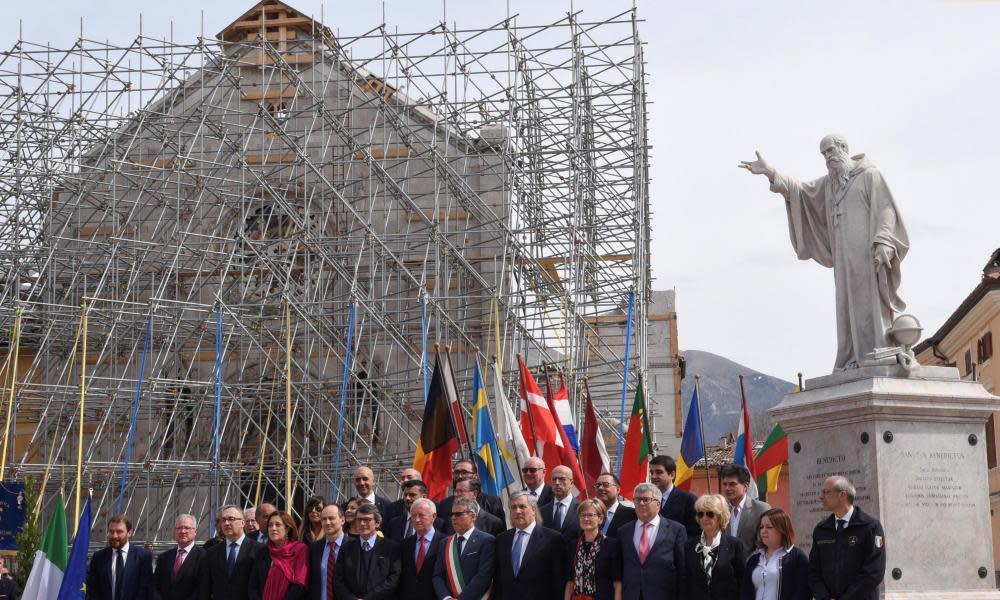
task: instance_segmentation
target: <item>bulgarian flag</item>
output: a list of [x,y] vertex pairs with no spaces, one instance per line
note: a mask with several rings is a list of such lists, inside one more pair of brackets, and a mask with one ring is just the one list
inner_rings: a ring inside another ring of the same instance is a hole
[[65,510],[61,492],[57,498],[56,505],[50,520],[45,529],[39,550],[35,553],[30,573],[21,597],[25,600],[50,600],[58,595],[68,561],[68,535]]
[[624,446],[619,478],[621,482],[621,495],[626,498],[632,500],[635,485],[646,481],[649,457],[652,453],[652,446],[641,377],[640,377],[629,421],[627,436]]
[[778,481],[782,466],[789,458],[787,435],[778,423],[772,430],[754,460],[758,473],[757,483],[759,497],[762,501],[766,501],[768,493],[777,491]]

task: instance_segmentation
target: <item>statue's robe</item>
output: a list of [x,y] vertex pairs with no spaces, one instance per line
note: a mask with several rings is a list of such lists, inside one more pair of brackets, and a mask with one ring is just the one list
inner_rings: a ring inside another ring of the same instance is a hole
[[[834,371],[860,366],[873,349],[891,346],[885,334],[895,316],[906,307],[898,292],[900,277],[900,264],[909,247],[908,236],[896,204],[882,174],[862,155],[858,155],[845,183],[835,191],[828,174],[812,182],[802,182],[776,173],[770,190],[785,196],[791,242],[800,260],[811,259],[826,267],[834,268],[838,348]],[[888,265],[876,270],[873,254],[877,243],[891,248],[892,259]]]

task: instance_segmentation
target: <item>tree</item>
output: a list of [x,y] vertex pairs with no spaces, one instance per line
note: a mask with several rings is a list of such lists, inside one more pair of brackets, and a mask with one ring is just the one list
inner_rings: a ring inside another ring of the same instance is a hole
[[16,560],[16,568],[13,573],[19,596],[28,578],[33,564],[34,557],[40,545],[41,533],[37,520],[39,491],[36,480],[33,476],[28,476],[25,481],[24,489],[25,509],[25,517],[23,525],[15,537],[15,542],[17,547]]

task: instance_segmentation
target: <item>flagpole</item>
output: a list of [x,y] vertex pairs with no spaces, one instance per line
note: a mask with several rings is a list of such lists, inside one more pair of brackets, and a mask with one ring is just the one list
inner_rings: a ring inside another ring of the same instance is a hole
[[[520,396],[526,405],[530,431],[532,436],[532,445],[529,449],[531,456],[537,456],[537,438],[534,425],[531,407],[531,403],[527,399],[526,386],[525,386],[523,370],[521,366],[523,362],[519,353],[517,354],[520,385]],[[526,364],[523,369],[527,369]]]
[[802,373],[798,372],[797,374],[799,391],[803,391],[804,390],[803,377]]
[[709,462],[707,448],[705,441],[704,429],[701,406],[700,375],[696,375],[695,379],[697,406],[699,421],[699,426],[703,451],[704,455],[703,459],[705,462],[705,471],[706,481],[708,489],[708,493],[712,494],[711,483],[711,478],[709,472]]
[[[649,446],[649,451],[650,455],[655,456],[654,452],[652,436],[652,431],[649,424],[648,413],[648,406],[646,394],[643,384],[643,377],[641,371],[638,375],[638,389],[642,395],[642,420],[644,431],[643,433]],[[649,476],[647,467],[646,472],[645,482],[648,482]]]
[[461,403],[457,388],[457,379],[455,375],[452,363],[449,345],[445,345],[445,352],[448,358],[448,364],[452,382],[455,387],[454,391],[456,395],[457,404],[459,409],[459,415],[458,416],[461,420],[461,427],[465,434],[466,447],[468,454],[468,459],[473,461],[473,454],[471,443],[471,435],[465,420],[465,416],[461,406]]

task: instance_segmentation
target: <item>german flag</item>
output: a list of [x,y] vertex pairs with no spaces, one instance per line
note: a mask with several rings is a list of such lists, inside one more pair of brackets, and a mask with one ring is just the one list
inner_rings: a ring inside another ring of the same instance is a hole
[[427,485],[429,497],[435,501],[442,500],[451,482],[451,461],[454,454],[460,447],[456,428],[451,411],[451,402],[439,358],[436,354],[433,373],[430,384],[421,431],[416,450],[413,467],[421,472],[422,481]]

